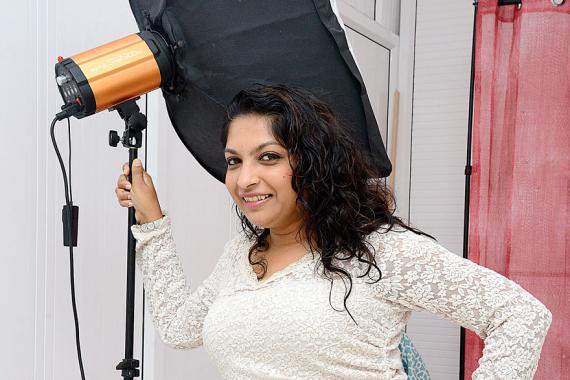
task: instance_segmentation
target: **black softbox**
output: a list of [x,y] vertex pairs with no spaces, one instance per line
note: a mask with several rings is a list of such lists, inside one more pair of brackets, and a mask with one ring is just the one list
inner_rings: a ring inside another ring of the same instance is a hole
[[220,137],[225,107],[239,91],[255,84],[282,84],[306,88],[318,97],[332,106],[363,150],[369,153],[380,177],[389,176],[391,168],[360,72],[349,49],[345,33],[329,0],[210,0],[206,1],[184,0],[129,0],[140,31],[150,28],[157,30],[174,46],[177,78],[174,88],[163,90],[170,119],[178,135],[190,152],[211,175],[223,182],[225,174],[225,162]]

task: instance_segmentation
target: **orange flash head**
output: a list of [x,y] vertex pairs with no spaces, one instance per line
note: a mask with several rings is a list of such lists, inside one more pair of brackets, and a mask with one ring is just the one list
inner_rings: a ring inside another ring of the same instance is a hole
[[160,34],[152,31],[143,31],[100,46],[60,61],[55,65],[56,79],[60,92],[66,106],[75,105],[73,117],[82,118],[140,96],[153,90],[170,83],[174,74],[172,54],[169,47]]

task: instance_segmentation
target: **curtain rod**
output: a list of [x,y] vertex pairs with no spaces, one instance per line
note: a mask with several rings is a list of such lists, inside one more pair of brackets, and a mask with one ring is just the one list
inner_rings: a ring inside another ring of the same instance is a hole
[[498,6],[513,5],[517,5],[522,4],[522,0],[499,0],[498,2]]
[[[498,0],[498,6],[515,5],[522,5],[522,0]],[[479,1],[478,0],[474,0],[473,6],[477,6]]]

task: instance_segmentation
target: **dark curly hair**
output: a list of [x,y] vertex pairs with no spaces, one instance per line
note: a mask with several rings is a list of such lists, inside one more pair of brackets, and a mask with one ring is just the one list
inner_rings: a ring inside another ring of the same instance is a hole
[[[376,231],[388,232],[396,225],[420,234],[424,233],[407,225],[399,218],[394,215],[395,201],[391,192],[377,176],[377,172],[366,154],[355,144],[330,107],[305,90],[281,85],[257,85],[251,89],[240,91],[227,108],[221,142],[226,145],[229,126],[232,120],[241,115],[255,114],[270,117],[273,136],[288,152],[293,165],[292,186],[304,210],[303,230],[311,250],[320,252],[324,275],[331,281],[330,305],[334,308],[331,301],[333,274],[339,274],[345,286],[344,307],[354,322],[353,317],[347,307],[346,302],[352,291],[352,278],[350,273],[337,264],[342,261],[355,259],[367,266],[367,270],[357,277],[369,276],[373,283],[381,280],[382,274],[375,260],[374,248],[367,244],[366,236]],[[269,229],[253,225],[236,205],[236,211],[241,221],[243,229],[249,238],[255,241],[249,252],[249,261],[252,266],[261,266],[261,279],[267,271],[265,260],[253,261],[253,253],[266,251],[269,247]],[[370,273],[374,269],[377,275]]]

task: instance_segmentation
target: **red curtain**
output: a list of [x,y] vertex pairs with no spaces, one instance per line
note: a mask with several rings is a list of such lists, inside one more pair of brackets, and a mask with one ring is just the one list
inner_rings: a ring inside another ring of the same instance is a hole
[[[469,240],[469,259],[494,270],[517,282],[543,302],[553,312],[553,322],[545,342],[535,379],[552,380],[570,379],[570,270],[570,195],[570,1],[556,7],[551,0],[523,0],[522,6],[498,6],[496,1],[480,0],[476,23],[476,46],[473,148]],[[482,352],[483,342],[474,334],[467,332],[466,340],[465,379],[470,379]]]

